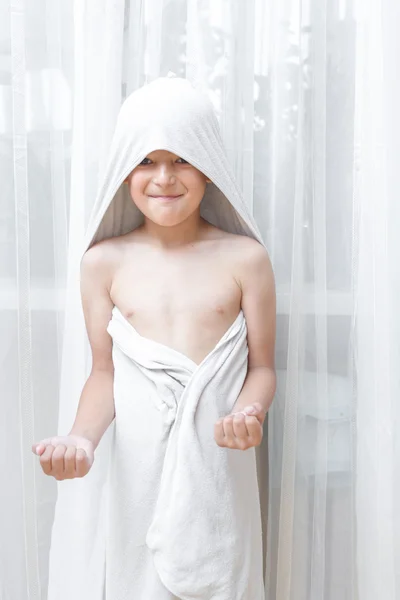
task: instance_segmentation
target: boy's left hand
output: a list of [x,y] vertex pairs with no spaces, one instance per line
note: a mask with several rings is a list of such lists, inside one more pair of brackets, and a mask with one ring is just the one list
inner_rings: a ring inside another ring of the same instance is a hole
[[263,424],[266,415],[265,411],[259,403],[255,403],[239,412],[235,412],[223,418],[219,419],[215,425],[214,434],[215,440],[218,446],[233,449],[243,450],[260,445],[263,435]]

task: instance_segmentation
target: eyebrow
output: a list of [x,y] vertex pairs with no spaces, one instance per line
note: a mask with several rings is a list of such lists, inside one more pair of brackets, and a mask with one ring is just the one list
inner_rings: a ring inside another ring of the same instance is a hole
[[[176,160],[178,158],[183,158],[183,156],[179,156],[179,154],[175,154],[174,153],[173,158],[169,159],[172,160]],[[149,153],[148,155],[143,158],[148,158],[150,160],[154,160],[158,157],[151,156]]]

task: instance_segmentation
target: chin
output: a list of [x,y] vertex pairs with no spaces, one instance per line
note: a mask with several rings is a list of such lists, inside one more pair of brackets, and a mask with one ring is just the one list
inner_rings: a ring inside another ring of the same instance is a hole
[[175,215],[165,216],[160,216],[156,217],[148,216],[147,218],[157,225],[164,227],[171,227],[179,225],[187,219],[187,215],[183,217]]
[[179,225],[189,219],[195,211],[197,207],[188,209],[189,207],[176,206],[172,206],[157,207],[152,210],[146,207],[147,210],[143,211],[145,218],[157,225],[164,227],[171,227]]

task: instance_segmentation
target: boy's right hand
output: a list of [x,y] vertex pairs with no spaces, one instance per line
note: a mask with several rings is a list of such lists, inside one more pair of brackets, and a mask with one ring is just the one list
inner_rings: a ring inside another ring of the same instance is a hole
[[40,457],[40,462],[43,472],[47,475],[52,476],[59,481],[67,479],[79,478],[84,476],[89,472],[94,460],[94,447],[92,442],[86,438],[75,435],[70,435],[66,436],[57,436],[41,440],[39,443],[33,444],[32,449],[33,453]]

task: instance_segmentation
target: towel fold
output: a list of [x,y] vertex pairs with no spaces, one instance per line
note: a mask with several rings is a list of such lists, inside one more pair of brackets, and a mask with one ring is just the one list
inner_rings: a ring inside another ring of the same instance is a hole
[[[245,319],[242,311],[214,348],[198,366],[179,352],[140,336],[115,306],[108,330],[113,339],[113,357],[115,369],[115,392],[116,424],[112,456],[109,512],[112,524],[109,530],[110,547],[115,549],[115,555],[108,553],[107,566],[107,597],[120,599],[120,589],[136,589],[143,576],[143,566],[135,560],[138,547],[145,545],[150,550],[158,576],[168,590],[182,600],[261,600],[263,596],[263,578],[261,522],[255,453],[254,448],[244,452],[220,448],[214,440],[214,425],[218,418],[230,413],[240,392],[246,375],[248,354]],[[150,600],[151,596],[142,588],[134,600]]]

